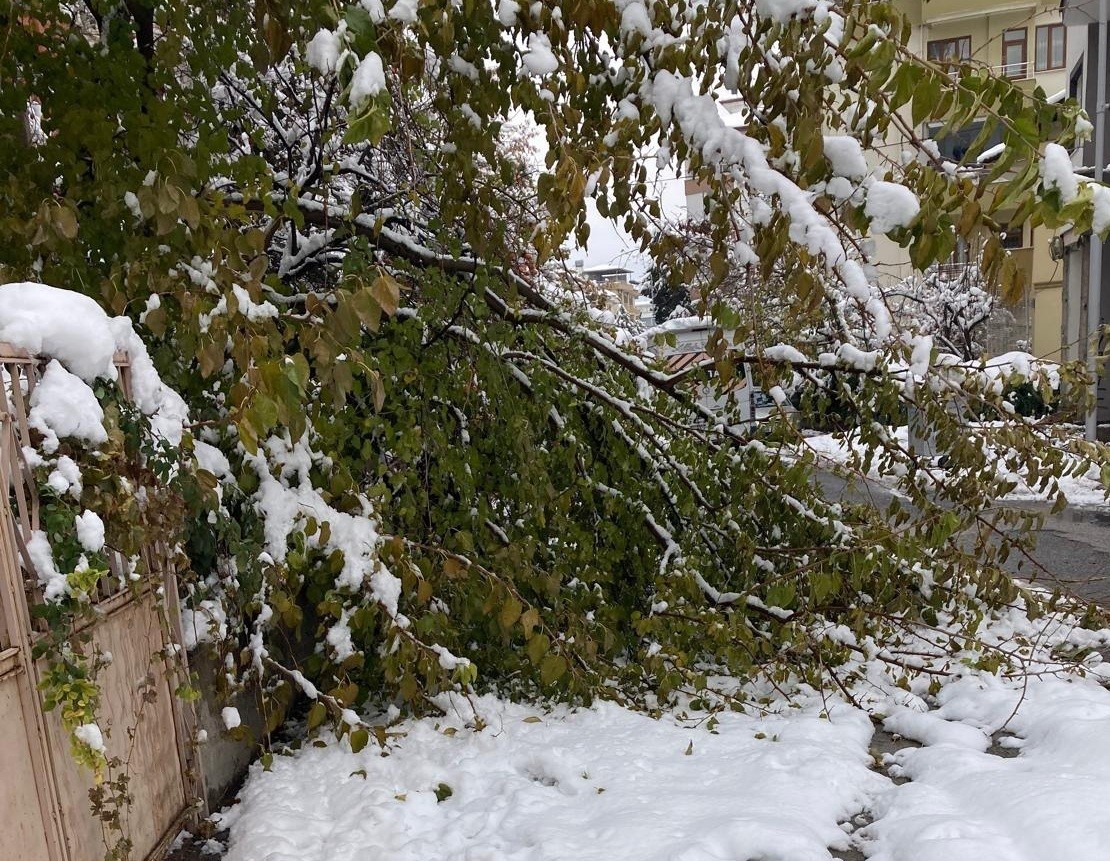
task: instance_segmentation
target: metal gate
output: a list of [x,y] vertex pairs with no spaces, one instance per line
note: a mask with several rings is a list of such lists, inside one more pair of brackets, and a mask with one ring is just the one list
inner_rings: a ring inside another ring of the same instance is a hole
[[[0,811],[0,859],[36,861],[101,861],[106,851],[102,826],[89,807],[93,776],[71,759],[68,737],[57,714],[44,710],[38,686],[45,663],[33,660],[32,649],[39,636],[29,608],[42,601],[26,544],[39,526],[38,495],[21,448],[30,443],[26,406],[40,373],[40,362],[5,344],[0,344],[0,488],[5,492],[0,501],[0,727]],[[193,761],[193,711],[173,693],[187,672],[184,652],[172,644],[181,641],[176,579],[159,548],[147,547],[144,556],[148,573],[139,588],[120,586],[124,560],[108,555],[113,574],[99,582],[94,595],[95,617],[89,632],[94,644],[113,658],[96,676],[102,699],[97,722],[111,730],[106,753],[126,763],[131,801],[123,810],[123,830],[133,842],[133,859],[156,859],[203,798],[202,780]],[[129,395],[129,370],[125,356],[117,356],[122,391]],[[157,589],[165,588],[165,610],[156,599]],[[176,659],[165,661],[161,656],[177,653]]]

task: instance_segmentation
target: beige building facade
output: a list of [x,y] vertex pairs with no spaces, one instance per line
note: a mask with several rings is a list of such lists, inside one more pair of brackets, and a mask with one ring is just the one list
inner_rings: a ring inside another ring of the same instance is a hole
[[[1039,86],[1050,99],[1063,99],[1069,91],[1068,30],[1063,24],[1059,1],[1017,2],[1010,0],[896,0],[896,5],[913,24],[909,50],[932,61],[957,60],[980,64],[1009,77],[1030,94]],[[1022,347],[1044,358],[1061,359],[1063,320],[1063,264],[1050,252],[1053,231],[1024,224],[1009,227],[1003,241],[1025,274],[1028,287],[1025,298],[999,312],[986,343],[991,354]],[[899,283],[913,272],[907,252],[883,236],[875,237],[873,261],[881,284]],[[943,157],[958,163],[963,162],[968,146],[982,127],[979,122],[937,141]],[[898,164],[907,142],[892,131],[892,136],[869,157],[873,171],[881,175],[885,164]],[[706,189],[693,180],[686,180],[687,217],[696,220],[704,217]],[[743,112],[735,101],[723,99],[720,109],[725,122],[738,128],[743,126]],[[948,266],[972,265],[975,255],[964,252]],[[940,128],[926,124],[916,132],[928,138]]]
[[[930,60],[963,60],[988,66],[997,74],[1008,76],[1029,93],[1039,86],[1050,99],[1063,99],[1069,91],[1068,51],[1069,31],[1063,24],[1059,1],[1015,2],[1004,0],[899,0],[898,5],[914,24],[911,49]],[[1051,253],[1052,230],[1024,225],[1013,225],[1003,241],[1024,271],[1029,288],[1025,299],[1009,310],[1010,322],[993,340],[1008,339],[1013,343],[992,343],[992,352],[1023,345],[1039,357],[1061,359],[1063,320],[1063,265]],[[975,126],[939,142],[944,156],[958,162],[979,128]],[[880,271],[897,276],[907,265],[904,254],[892,253],[889,260],[880,259]],[[889,250],[880,245],[878,250],[883,257]],[[927,127],[919,130],[927,134],[932,130]]]

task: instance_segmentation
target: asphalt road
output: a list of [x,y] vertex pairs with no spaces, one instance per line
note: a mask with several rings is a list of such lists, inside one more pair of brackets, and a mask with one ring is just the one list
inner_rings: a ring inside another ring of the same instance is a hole
[[[1010,559],[1006,566],[1016,575],[1048,588],[1058,585],[1075,596],[1110,607],[1110,510],[1106,507],[1070,507],[1057,515],[1047,514],[1048,508],[1034,503],[1014,503],[1013,507],[1046,511],[1046,517],[1037,537],[1037,544],[1033,557],[1044,569],[1039,569],[1028,560]],[[842,478],[818,471],[817,478],[829,498],[844,498],[853,502],[866,502],[881,508],[889,503],[892,493],[880,484],[869,480],[857,479],[848,487]]]
[[1055,516],[1049,515],[1039,534],[1035,557],[1050,572],[1051,578],[1073,594],[1110,608],[1110,510],[1104,507],[1098,508],[1072,507]]

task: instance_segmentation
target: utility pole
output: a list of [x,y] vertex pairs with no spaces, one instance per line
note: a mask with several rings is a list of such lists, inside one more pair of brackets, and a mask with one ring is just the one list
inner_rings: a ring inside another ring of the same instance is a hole
[[[1090,441],[1096,441],[1098,432],[1098,398],[1099,392],[1098,359],[1101,325],[1101,304],[1103,261],[1103,240],[1092,232],[1088,286],[1087,341],[1087,369],[1091,379],[1090,392],[1091,403],[1086,417],[1085,438]],[[1098,31],[1098,56],[1096,90],[1096,109],[1094,143],[1094,181],[1102,184],[1106,161],[1105,148],[1107,96],[1107,21],[1110,10],[1110,0],[1099,0]]]

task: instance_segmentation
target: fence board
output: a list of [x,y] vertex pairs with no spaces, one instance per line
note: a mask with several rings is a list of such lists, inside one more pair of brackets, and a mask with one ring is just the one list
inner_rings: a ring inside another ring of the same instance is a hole
[[[71,760],[68,737],[57,714],[44,712],[36,684],[45,664],[32,662],[29,650],[38,635],[32,624],[28,606],[42,599],[25,545],[39,524],[37,491],[21,448],[32,440],[27,420],[29,401],[40,369],[36,359],[0,343],[0,485],[5,497],[0,503],[0,725],[10,728],[0,735],[0,806],[6,822],[0,830],[0,858],[52,861],[99,861],[105,853],[101,830],[90,809],[88,795],[93,779]],[[173,693],[178,683],[189,677],[184,653],[172,658],[182,637],[176,604],[177,586],[172,569],[162,563],[165,548],[149,547],[143,552],[146,574],[141,589],[127,589],[121,575],[126,560],[111,558],[113,572],[98,584],[93,597],[98,615],[91,627],[92,647],[112,654],[112,661],[97,675],[103,698],[97,721],[106,733],[108,757],[118,756],[126,763],[131,801],[126,813],[126,832],[134,844],[132,858],[156,857],[189,813],[198,811],[193,799],[202,798],[202,782],[191,759],[194,715]],[[130,395],[129,367],[125,357],[117,356],[121,391]],[[160,607],[154,591],[163,586],[167,607]]]
[[[0,678],[0,718],[6,728],[0,742],[0,809],[4,811],[4,825],[0,829],[0,859],[49,859],[51,855],[47,840],[47,826],[37,793],[26,791],[37,784],[38,776],[32,752],[33,738],[29,737],[28,728],[22,719],[23,711],[20,687],[22,666]],[[18,650],[11,648],[9,658],[17,658]]]

